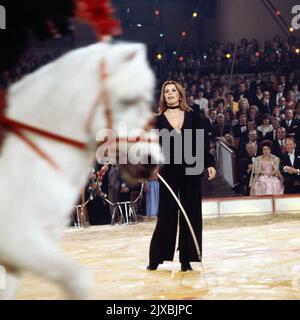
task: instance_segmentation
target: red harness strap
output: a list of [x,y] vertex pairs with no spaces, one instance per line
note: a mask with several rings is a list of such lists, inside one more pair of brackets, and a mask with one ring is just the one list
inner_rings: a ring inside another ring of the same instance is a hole
[[83,150],[87,148],[87,144],[68,138],[46,131],[26,124],[21,123],[17,121],[7,118],[4,114],[6,104],[5,97],[5,92],[0,90],[0,127],[5,129],[14,133],[22,140],[28,145],[41,157],[49,163],[51,167],[52,167],[56,170],[60,169],[57,163],[49,156],[38,146],[27,137],[22,131],[23,130],[34,133],[43,137],[57,141],[77,148]]

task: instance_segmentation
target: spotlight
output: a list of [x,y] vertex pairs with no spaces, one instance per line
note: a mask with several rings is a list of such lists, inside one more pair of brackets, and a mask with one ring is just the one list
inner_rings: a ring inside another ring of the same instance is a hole
[[160,34],[161,39],[164,35],[163,33],[160,33]]
[[299,54],[300,52],[300,48],[296,48],[295,51],[296,54]]
[[180,62],[183,62],[184,61],[184,57],[182,56],[180,56],[179,59]]
[[207,55],[205,53],[203,56],[204,61],[205,60],[207,59]]
[[275,12],[276,16],[280,16],[281,14],[282,13],[278,10]]
[[159,10],[155,10],[155,14],[157,17],[160,16],[160,11]]
[[294,28],[292,27],[290,27],[289,30],[291,33],[294,32]]
[[143,26],[140,24],[135,25],[140,28]]
[[256,57],[260,57],[261,54],[258,50],[255,54]]
[[162,60],[162,54],[160,53],[158,53],[156,57],[157,57],[157,60]]
[[199,13],[195,12],[192,14],[193,18],[195,18],[199,15],[197,14]]
[[227,59],[230,59],[231,58],[231,54],[229,53],[227,53],[226,56]]
[[182,30],[181,35],[182,37],[186,37],[187,36],[187,32],[183,31]]
[[173,51],[173,55],[177,55],[177,52],[175,51]]

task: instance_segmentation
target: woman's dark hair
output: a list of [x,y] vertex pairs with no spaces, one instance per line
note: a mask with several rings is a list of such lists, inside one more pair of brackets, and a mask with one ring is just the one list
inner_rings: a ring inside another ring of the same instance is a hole
[[266,113],[267,114],[263,114],[262,119],[262,120],[269,119],[270,119],[270,115]]
[[272,152],[272,142],[269,140],[264,140],[261,145],[262,150],[264,146],[265,148],[265,146],[268,147]]

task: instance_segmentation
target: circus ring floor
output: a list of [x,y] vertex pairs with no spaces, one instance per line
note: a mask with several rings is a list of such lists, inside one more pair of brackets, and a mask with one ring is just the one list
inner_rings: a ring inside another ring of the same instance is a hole
[[[148,247],[155,224],[155,219],[146,220],[135,225],[99,226],[80,229],[66,229],[61,245],[67,256],[85,266],[93,275],[94,283],[92,297],[95,299],[108,300],[179,299],[300,299],[300,214],[287,214],[273,215],[217,218],[204,220],[204,231],[203,238],[204,252],[203,271],[198,263],[191,263],[195,271],[184,273],[178,271],[180,267],[176,253],[174,262],[163,263],[157,271],[149,271],[145,270],[148,260]],[[66,298],[58,286],[27,273],[23,279],[17,295],[17,299],[61,299]]]

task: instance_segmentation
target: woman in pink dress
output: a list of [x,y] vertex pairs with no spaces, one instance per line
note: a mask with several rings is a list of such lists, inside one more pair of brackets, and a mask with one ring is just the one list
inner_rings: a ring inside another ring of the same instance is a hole
[[271,152],[272,143],[269,141],[264,141],[262,144],[262,149],[263,155],[256,157],[253,163],[251,176],[250,181],[250,195],[270,195],[283,194],[284,190],[283,182],[283,178],[279,170],[280,159],[276,156],[272,155]]

